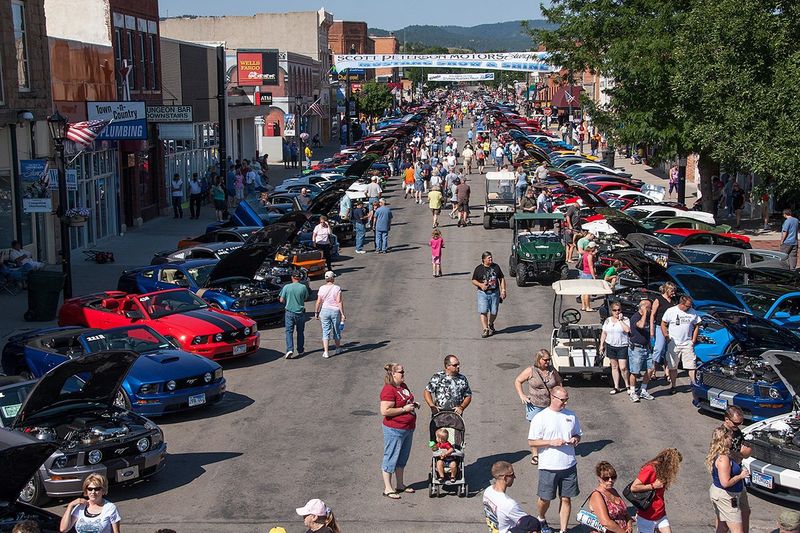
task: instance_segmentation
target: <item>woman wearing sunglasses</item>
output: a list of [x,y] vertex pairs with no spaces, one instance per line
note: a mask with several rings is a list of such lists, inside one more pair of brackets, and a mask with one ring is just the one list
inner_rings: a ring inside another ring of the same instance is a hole
[[83,481],[83,489],[84,495],[70,502],[61,520],[60,527],[61,533],[65,533],[74,529],[76,533],[119,533],[121,519],[114,504],[104,499],[108,489],[108,482],[105,476],[98,474],[91,474]]
[[[536,352],[533,365],[526,368],[516,377],[514,385],[518,395],[526,410],[526,419],[530,422],[536,414],[549,406],[551,399],[551,391],[554,387],[562,385],[561,375],[552,366],[550,352],[546,349],[541,349]],[[531,464],[538,465],[538,451],[537,447],[531,447]],[[524,394],[522,386],[526,381],[528,385],[528,395]]]
[[608,533],[628,533],[632,531],[634,522],[627,510],[627,505],[614,487],[617,477],[616,469],[609,463],[604,460],[597,464],[595,469],[599,484],[589,496],[589,508],[597,517]]
[[[383,389],[380,394],[380,412],[383,417],[384,448],[382,466],[382,476],[384,484],[383,496],[392,499],[400,499],[400,493],[413,493],[414,489],[405,485],[403,476],[403,472],[409,458],[416,421],[416,410],[419,406],[404,380],[405,371],[403,365],[398,363],[387,363],[384,367],[385,372]],[[396,479],[396,489],[392,484],[392,473]]]

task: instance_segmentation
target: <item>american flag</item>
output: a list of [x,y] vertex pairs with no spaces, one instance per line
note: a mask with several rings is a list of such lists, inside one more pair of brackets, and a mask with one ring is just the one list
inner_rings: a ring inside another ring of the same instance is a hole
[[309,109],[310,111],[314,113],[320,117],[323,117],[324,115],[323,111],[320,105],[319,106],[319,101],[312,103]]
[[67,139],[72,141],[81,146],[89,146],[112,120],[92,120],[69,124],[66,135]]

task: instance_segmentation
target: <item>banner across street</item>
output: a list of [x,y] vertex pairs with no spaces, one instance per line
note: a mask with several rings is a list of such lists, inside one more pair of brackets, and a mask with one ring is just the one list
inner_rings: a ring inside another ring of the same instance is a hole
[[559,70],[556,66],[549,64],[547,52],[503,52],[496,53],[420,55],[398,54],[356,54],[334,55],[334,61],[337,71],[348,69],[370,69],[404,67],[422,67],[472,69],[488,69],[533,72],[551,72]]
[[483,73],[429,73],[427,77],[428,81],[452,82],[453,81],[483,81],[494,80],[495,76],[494,72],[487,72]]

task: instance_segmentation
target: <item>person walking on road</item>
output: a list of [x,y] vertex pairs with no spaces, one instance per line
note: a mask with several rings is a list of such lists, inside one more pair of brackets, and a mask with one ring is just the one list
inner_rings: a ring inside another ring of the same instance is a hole
[[385,199],[379,199],[379,206],[374,212],[375,247],[376,253],[380,253],[384,254],[388,253],[388,242],[389,232],[391,228],[391,221],[393,217],[391,210],[386,204]]
[[749,529],[750,508],[744,480],[749,478],[750,474],[747,468],[742,467],[741,459],[733,449],[733,440],[731,432],[723,425],[713,430],[712,438],[706,460],[706,465],[712,476],[712,482],[709,488],[709,495],[715,512],[716,532],[747,533]]
[[[610,304],[610,314],[603,323],[600,339],[600,353],[605,355],[610,361],[613,386],[609,394],[615,395],[624,391],[629,378],[628,371],[628,352],[630,328],[630,320],[622,315],[621,303],[617,301]],[[632,396],[631,401],[635,401]]]
[[797,261],[798,243],[797,239],[798,235],[798,219],[793,216],[791,209],[784,209],[783,212],[784,221],[781,230],[781,238],[780,251],[788,255],[789,269],[795,270],[797,266]]
[[506,297],[506,284],[503,272],[499,265],[493,263],[492,253],[486,250],[482,255],[482,262],[474,269],[471,282],[476,289],[477,306],[482,327],[482,338],[486,338],[496,332],[494,324],[499,311],[499,305]]
[[[628,390],[631,401],[637,402],[641,399],[650,400],[656,399],[646,391],[654,366],[650,343],[651,336],[649,324],[651,312],[651,302],[645,298],[639,302],[637,312],[633,314],[630,320],[630,330],[628,352],[629,378],[628,383]],[[642,375],[642,384],[640,389],[637,393],[637,375]]]
[[441,233],[439,229],[434,229],[429,243],[431,249],[432,259],[432,264],[433,276],[434,278],[442,276],[442,270],[441,266],[442,260],[442,250],[444,247],[444,241]]
[[459,179],[459,183],[456,187],[456,194],[458,205],[459,216],[458,221],[458,227],[466,226],[470,224],[469,217],[469,205],[471,190],[465,177],[464,179]]
[[515,478],[515,474],[511,463],[504,461],[496,461],[491,468],[492,484],[483,491],[483,506],[487,523],[493,531],[500,533],[507,533],[527,514],[517,502],[506,494],[507,489],[513,485]]
[[226,205],[225,200],[226,196],[225,189],[221,181],[221,177],[216,177],[211,188],[211,194],[214,205],[216,218],[217,222],[224,222],[224,213],[226,210]]
[[463,158],[463,163],[466,169],[466,174],[471,174],[473,158],[474,158],[474,152],[472,149],[470,144],[467,144],[461,154]]
[[173,218],[177,219],[183,217],[182,202],[183,204],[183,181],[178,173],[175,173],[171,182],[171,197],[174,214]]
[[[598,484],[589,498],[589,508],[595,514],[607,533],[632,533],[634,522],[627,509],[627,505],[614,487],[616,481],[618,477],[615,468],[609,462],[602,461],[595,466],[595,472],[598,479]],[[593,529],[591,533],[599,533]]]
[[551,401],[549,407],[536,415],[531,422],[528,438],[529,446],[539,448],[539,477],[537,493],[538,497],[536,518],[542,523],[542,533],[553,533],[553,529],[547,525],[545,516],[552,500],[559,496],[560,500],[559,516],[561,532],[567,532],[571,511],[571,499],[579,494],[575,449],[581,439],[582,433],[581,426],[575,413],[565,408],[570,396],[563,386],[556,386],[551,391]]
[[343,303],[341,287],[334,283],[336,275],[331,271],[327,271],[324,276],[325,280],[325,284],[318,289],[318,295],[315,308],[314,318],[320,320],[322,328],[323,358],[329,358],[329,346],[330,338],[333,337],[335,343],[336,355],[341,354],[341,325],[345,320],[345,315]]
[[202,185],[198,178],[198,173],[193,173],[189,183],[189,188],[190,198],[189,202],[190,212],[190,219],[199,219],[200,209],[203,197],[203,190]]
[[460,362],[457,356],[451,354],[444,357],[444,370],[438,372],[431,377],[424,392],[424,399],[433,414],[443,410],[452,411],[461,416],[466,408],[472,401],[472,392],[467,379],[460,371]]
[[637,477],[633,482],[630,490],[635,493],[654,491],[654,497],[650,506],[644,510],[637,510],[636,522],[639,533],[672,533],[666,511],[664,494],[666,490],[676,481],[679,468],[682,461],[682,454],[675,448],[668,448],[661,451],[656,457],[649,461],[641,468]]
[[366,224],[369,218],[369,214],[367,210],[364,206],[363,201],[357,200],[355,203],[355,207],[352,211],[351,216],[355,231],[355,253],[362,254],[367,253],[363,248],[366,231]]
[[330,238],[332,231],[326,216],[322,215],[319,219],[319,223],[314,228],[312,234],[312,241],[315,247],[322,252],[326,262],[326,267],[328,271],[332,270],[331,255],[331,243]]
[[366,192],[368,199],[368,205],[372,205],[373,203],[378,201],[381,197],[383,192],[378,182],[378,176],[372,176],[370,184],[366,187]]
[[291,283],[284,285],[281,290],[279,296],[279,301],[285,305],[285,322],[286,358],[290,359],[295,356],[294,331],[297,330],[297,356],[303,355],[304,351],[304,330],[306,318],[305,313],[305,302],[310,295],[308,287],[304,284],[300,282],[300,272],[295,270],[291,275]]
[[695,379],[696,357],[694,350],[697,341],[701,319],[692,307],[693,300],[687,296],[681,296],[678,305],[669,308],[662,317],[661,328],[663,336],[668,342],[666,359],[670,383],[670,393],[675,395],[678,363],[682,362],[684,369],[688,371],[690,383],[694,383]]
[[431,189],[428,193],[429,207],[432,214],[432,227],[436,229],[439,225],[439,218],[441,211],[443,200],[442,193],[440,187],[436,186]]
[[[405,371],[403,365],[391,362],[384,365],[384,385],[380,395],[380,413],[383,417],[383,430],[384,442],[383,459],[381,467],[384,485],[383,496],[392,499],[401,499],[400,493],[413,493],[414,489],[405,486],[403,473],[410,454],[417,415],[415,410],[420,407],[404,380]],[[396,487],[392,486],[392,477],[393,473],[396,481]]]
[[653,354],[654,368],[652,377],[655,377],[655,364],[663,365],[666,351],[667,344],[660,326],[663,316],[668,309],[674,305],[673,302],[677,289],[676,285],[671,282],[666,282],[659,287],[659,293],[653,301],[650,317],[650,334],[654,341]]
[[[536,352],[533,365],[526,368],[515,379],[514,386],[519,397],[525,407],[527,422],[532,421],[535,415],[548,407],[551,402],[551,391],[554,387],[562,385],[562,380],[557,370],[553,369],[551,353],[546,349],[541,349]],[[531,465],[539,465],[538,448],[531,446]],[[523,394],[522,383],[528,383],[528,395]]]

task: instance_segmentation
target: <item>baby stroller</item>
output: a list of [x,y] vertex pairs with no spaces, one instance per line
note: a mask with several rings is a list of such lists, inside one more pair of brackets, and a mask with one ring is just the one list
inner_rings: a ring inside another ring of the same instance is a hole
[[429,497],[441,496],[447,492],[446,487],[455,487],[459,497],[466,497],[468,493],[468,485],[466,481],[464,458],[464,449],[466,445],[464,438],[465,434],[464,418],[450,410],[437,412],[433,415],[429,426],[431,443],[436,442],[436,431],[445,428],[448,432],[448,442],[453,446],[454,452],[448,457],[453,459],[458,467],[458,477],[453,481],[449,478],[450,468],[450,462],[446,459],[445,470],[446,476],[444,482],[437,479],[436,462],[442,451],[436,450],[432,453],[431,466],[431,471],[429,475]]

